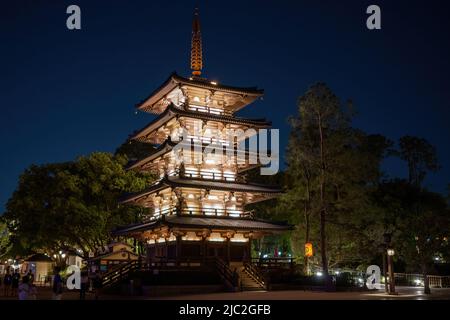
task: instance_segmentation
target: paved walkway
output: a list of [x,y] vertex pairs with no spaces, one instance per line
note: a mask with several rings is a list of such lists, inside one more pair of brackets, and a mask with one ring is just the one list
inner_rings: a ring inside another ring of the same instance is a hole
[[[119,295],[101,295],[99,300],[201,300],[450,300],[450,288],[434,288],[431,295],[427,295],[423,294],[423,288],[411,287],[397,287],[398,295],[394,296],[386,295],[384,291],[368,292],[324,292],[295,290],[289,291],[269,291],[222,293],[199,294],[164,297],[125,296]],[[49,300],[53,297],[50,288],[38,288],[37,300]],[[76,291],[65,291],[62,298],[64,300],[79,300],[79,293]],[[0,296],[0,300],[17,300],[17,297],[6,297]],[[86,294],[86,300],[93,300],[95,296],[91,293]]]
[[385,294],[384,291],[368,292],[328,292],[306,291],[295,290],[289,291],[274,291],[223,293],[205,294],[187,295],[174,297],[162,298],[163,299],[198,300],[435,300],[450,300],[450,288],[440,288],[432,289],[432,295],[424,295],[423,288],[411,287],[398,287],[397,290],[399,294],[394,296]]

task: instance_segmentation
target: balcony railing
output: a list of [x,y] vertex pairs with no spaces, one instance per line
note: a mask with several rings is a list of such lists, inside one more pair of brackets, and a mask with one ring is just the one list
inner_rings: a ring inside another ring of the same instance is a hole
[[193,178],[204,179],[229,182],[231,181],[241,183],[247,183],[246,176],[242,175],[238,175],[234,173],[222,172],[213,171],[200,169],[201,170],[183,169],[176,169],[171,172],[171,176],[177,176],[184,178]]
[[188,105],[185,105],[185,109],[189,111],[194,111],[198,112],[207,113],[215,115],[220,115],[231,116],[234,114],[228,110],[227,110],[220,108],[216,108],[207,106],[203,106],[191,104]]
[[243,211],[230,209],[214,208],[184,208],[182,209],[174,207],[169,207],[171,208],[167,208],[159,210],[152,216],[148,219],[151,220],[149,221],[158,219],[161,215],[177,215],[200,216],[206,216],[215,217],[213,216],[221,217],[226,216],[224,217],[241,218],[254,218],[254,210],[248,211]]
[[281,269],[288,268],[290,269],[294,267],[295,263],[293,258],[289,257],[266,258],[261,257],[262,258],[252,258],[252,264],[259,268],[266,269]]

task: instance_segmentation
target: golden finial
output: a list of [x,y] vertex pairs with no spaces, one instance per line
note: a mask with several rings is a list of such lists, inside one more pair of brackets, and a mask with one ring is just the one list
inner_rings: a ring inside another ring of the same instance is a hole
[[202,48],[201,35],[199,15],[199,11],[196,6],[194,13],[192,28],[191,53],[191,67],[193,76],[200,76],[203,65],[202,60]]

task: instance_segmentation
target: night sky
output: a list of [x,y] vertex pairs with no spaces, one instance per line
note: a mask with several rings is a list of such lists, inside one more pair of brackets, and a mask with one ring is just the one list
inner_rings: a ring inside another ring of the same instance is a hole
[[[423,137],[437,147],[442,170],[428,177],[425,184],[434,191],[446,192],[450,177],[449,123],[450,115],[450,96],[449,83],[450,65],[448,1],[273,1],[199,1],[202,29],[205,76],[220,83],[238,86],[256,86],[265,89],[264,100],[256,102],[240,112],[241,116],[257,118],[266,117],[281,131],[281,149],[283,154],[289,132],[287,117],[297,113],[296,100],[316,81],[325,81],[343,101],[351,97],[359,113],[354,122],[355,126],[369,133],[380,133],[394,140],[406,134]],[[14,1],[0,6],[0,65],[1,127],[2,155],[0,159],[0,212],[16,187],[20,173],[31,164],[65,161],[96,151],[114,151],[133,131],[142,127],[154,117],[150,113],[135,113],[134,105],[144,98],[164,81],[173,70],[188,77],[192,14],[196,1],[72,1]],[[71,4],[80,5],[82,13],[82,31],[71,31],[66,28],[66,7]],[[371,31],[366,28],[366,7],[377,3],[382,9],[382,30]],[[407,174],[406,166],[398,160],[390,159],[383,165],[388,175],[403,177]]]

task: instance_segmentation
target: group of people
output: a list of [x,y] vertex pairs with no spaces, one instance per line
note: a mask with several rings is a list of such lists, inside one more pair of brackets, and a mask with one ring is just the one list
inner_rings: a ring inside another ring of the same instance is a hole
[[[80,300],[85,300],[86,296],[86,292],[88,292],[90,287],[91,279],[92,278],[92,282],[93,286],[95,299],[98,300],[101,291],[102,285],[102,278],[99,272],[97,270],[93,277],[90,277],[87,271],[82,271],[80,276],[81,276],[80,282],[79,297]],[[52,299],[55,300],[61,300],[63,291],[63,281],[60,275],[60,270],[57,266],[55,269],[55,276],[53,280],[52,290],[53,294]]]
[[12,272],[8,269],[4,275],[2,279],[0,277],[0,284],[3,288],[2,292],[4,297],[17,297],[21,300],[35,300],[37,292],[36,286],[34,284],[34,275],[30,271],[22,277],[16,269]]
[[[12,271],[8,268],[3,277],[0,277],[0,288],[2,287],[0,293],[5,297],[15,297],[21,300],[36,300],[37,289],[34,283],[34,276],[31,271],[22,276],[17,270]],[[86,292],[88,292],[90,287],[91,281],[93,286],[95,299],[99,298],[102,286],[102,277],[98,271],[95,272],[93,276],[89,276],[88,271],[82,271],[81,274],[80,284],[81,286],[79,291],[80,295],[80,300],[84,300],[86,297]],[[63,295],[64,287],[63,279],[60,274],[61,269],[59,267],[55,267],[52,285],[52,300],[61,300]]]

